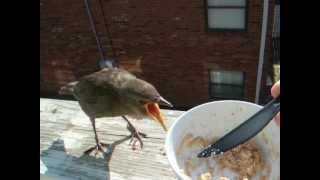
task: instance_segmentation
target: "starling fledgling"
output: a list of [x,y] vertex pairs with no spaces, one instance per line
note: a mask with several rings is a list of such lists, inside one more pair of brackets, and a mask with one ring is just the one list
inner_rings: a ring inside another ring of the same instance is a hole
[[83,111],[87,114],[91,121],[95,135],[96,146],[86,151],[85,153],[89,153],[94,150],[97,154],[98,151],[104,152],[102,147],[108,146],[105,144],[100,142],[96,131],[95,122],[95,118],[121,116],[128,122],[128,129],[132,132],[133,149],[135,146],[136,142],[140,142],[141,149],[143,147],[143,143],[141,137],[146,135],[137,131],[135,127],[130,122],[126,117],[127,116],[136,119],[149,118],[159,122],[163,129],[166,131],[166,121],[160,112],[159,104],[172,107],[171,103],[164,99],[158,92],[153,85],[143,80],[139,79],[130,73],[121,69],[105,68],[99,71],[83,77],[78,81],[70,83],[60,89],[59,94],[73,94],[78,101]]

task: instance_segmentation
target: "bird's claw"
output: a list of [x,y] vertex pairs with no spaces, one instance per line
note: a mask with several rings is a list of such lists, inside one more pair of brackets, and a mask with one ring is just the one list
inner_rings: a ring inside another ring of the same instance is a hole
[[128,129],[131,133],[131,139],[129,143],[129,145],[132,145],[132,149],[135,150],[136,150],[136,145],[138,141],[140,144],[141,150],[143,147],[143,142],[141,137],[145,138],[148,136],[144,133],[139,132],[128,120],[127,130]]
[[140,143],[140,147],[142,150],[143,146],[143,142],[141,138],[141,136],[145,138],[146,136],[146,134],[138,132],[139,131],[134,131],[133,133],[132,131],[131,139],[129,143],[129,145],[132,145],[132,149],[135,150],[136,150],[136,145],[138,141]]
[[147,138],[147,135],[145,133],[139,132],[138,133],[139,135],[144,138]]
[[135,127],[131,126],[130,126],[128,123],[127,128],[132,134],[137,133],[144,138],[148,137],[147,136],[146,134],[138,131]]
[[96,146],[90,148],[83,153],[88,155],[92,152],[94,152],[94,153],[96,157],[99,152],[101,153],[105,153],[106,151],[106,149],[109,145],[105,143],[101,143],[101,142],[97,144],[96,145]]

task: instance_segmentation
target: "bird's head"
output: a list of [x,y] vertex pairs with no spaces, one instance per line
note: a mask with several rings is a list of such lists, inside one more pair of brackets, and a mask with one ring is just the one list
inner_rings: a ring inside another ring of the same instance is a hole
[[128,102],[126,104],[137,114],[138,114],[149,117],[149,118],[154,120],[158,122],[166,132],[167,130],[165,117],[161,114],[159,106],[160,105],[171,107],[173,107],[171,103],[162,97],[155,88],[154,86],[147,82],[140,79],[136,79],[129,81],[124,87],[124,92],[125,96],[122,97],[128,98],[124,101]]

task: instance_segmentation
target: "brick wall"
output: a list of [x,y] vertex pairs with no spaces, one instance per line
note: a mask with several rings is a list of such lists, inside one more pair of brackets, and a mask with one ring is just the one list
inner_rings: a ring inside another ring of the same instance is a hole
[[[208,73],[209,69],[238,70],[246,72],[246,98],[250,101],[254,101],[257,69],[259,53],[263,6],[262,1],[249,0],[248,28],[247,32],[206,32],[205,25],[204,1],[192,0],[178,0],[174,1],[168,0],[157,1],[143,0],[136,1],[122,0],[101,0],[105,13],[105,19],[109,28],[110,34],[106,32],[98,0],[93,0],[94,15],[97,20],[97,30],[101,33],[103,44],[107,49],[108,55],[112,56],[109,39],[113,40],[116,55],[122,67],[138,72],[139,76],[155,85],[162,95],[179,107],[192,106],[208,101]],[[41,31],[40,36],[40,61],[41,65],[40,74],[40,89],[42,93],[56,93],[61,85],[97,70],[100,57],[97,49],[95,39],[91,30],[83,1],[70,0],[66,1],[40,0],[40,11],[41,15],[40,24]]]

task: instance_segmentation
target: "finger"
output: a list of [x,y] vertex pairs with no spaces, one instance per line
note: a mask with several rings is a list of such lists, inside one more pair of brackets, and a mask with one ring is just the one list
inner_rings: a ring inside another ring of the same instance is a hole
[[276,124],[280,127],[280,112],[276,115],[275,120]]
[[280,81],[279,81],[275,83],[271,89],[271,94],[274,98],[279,96],[280,94]]

